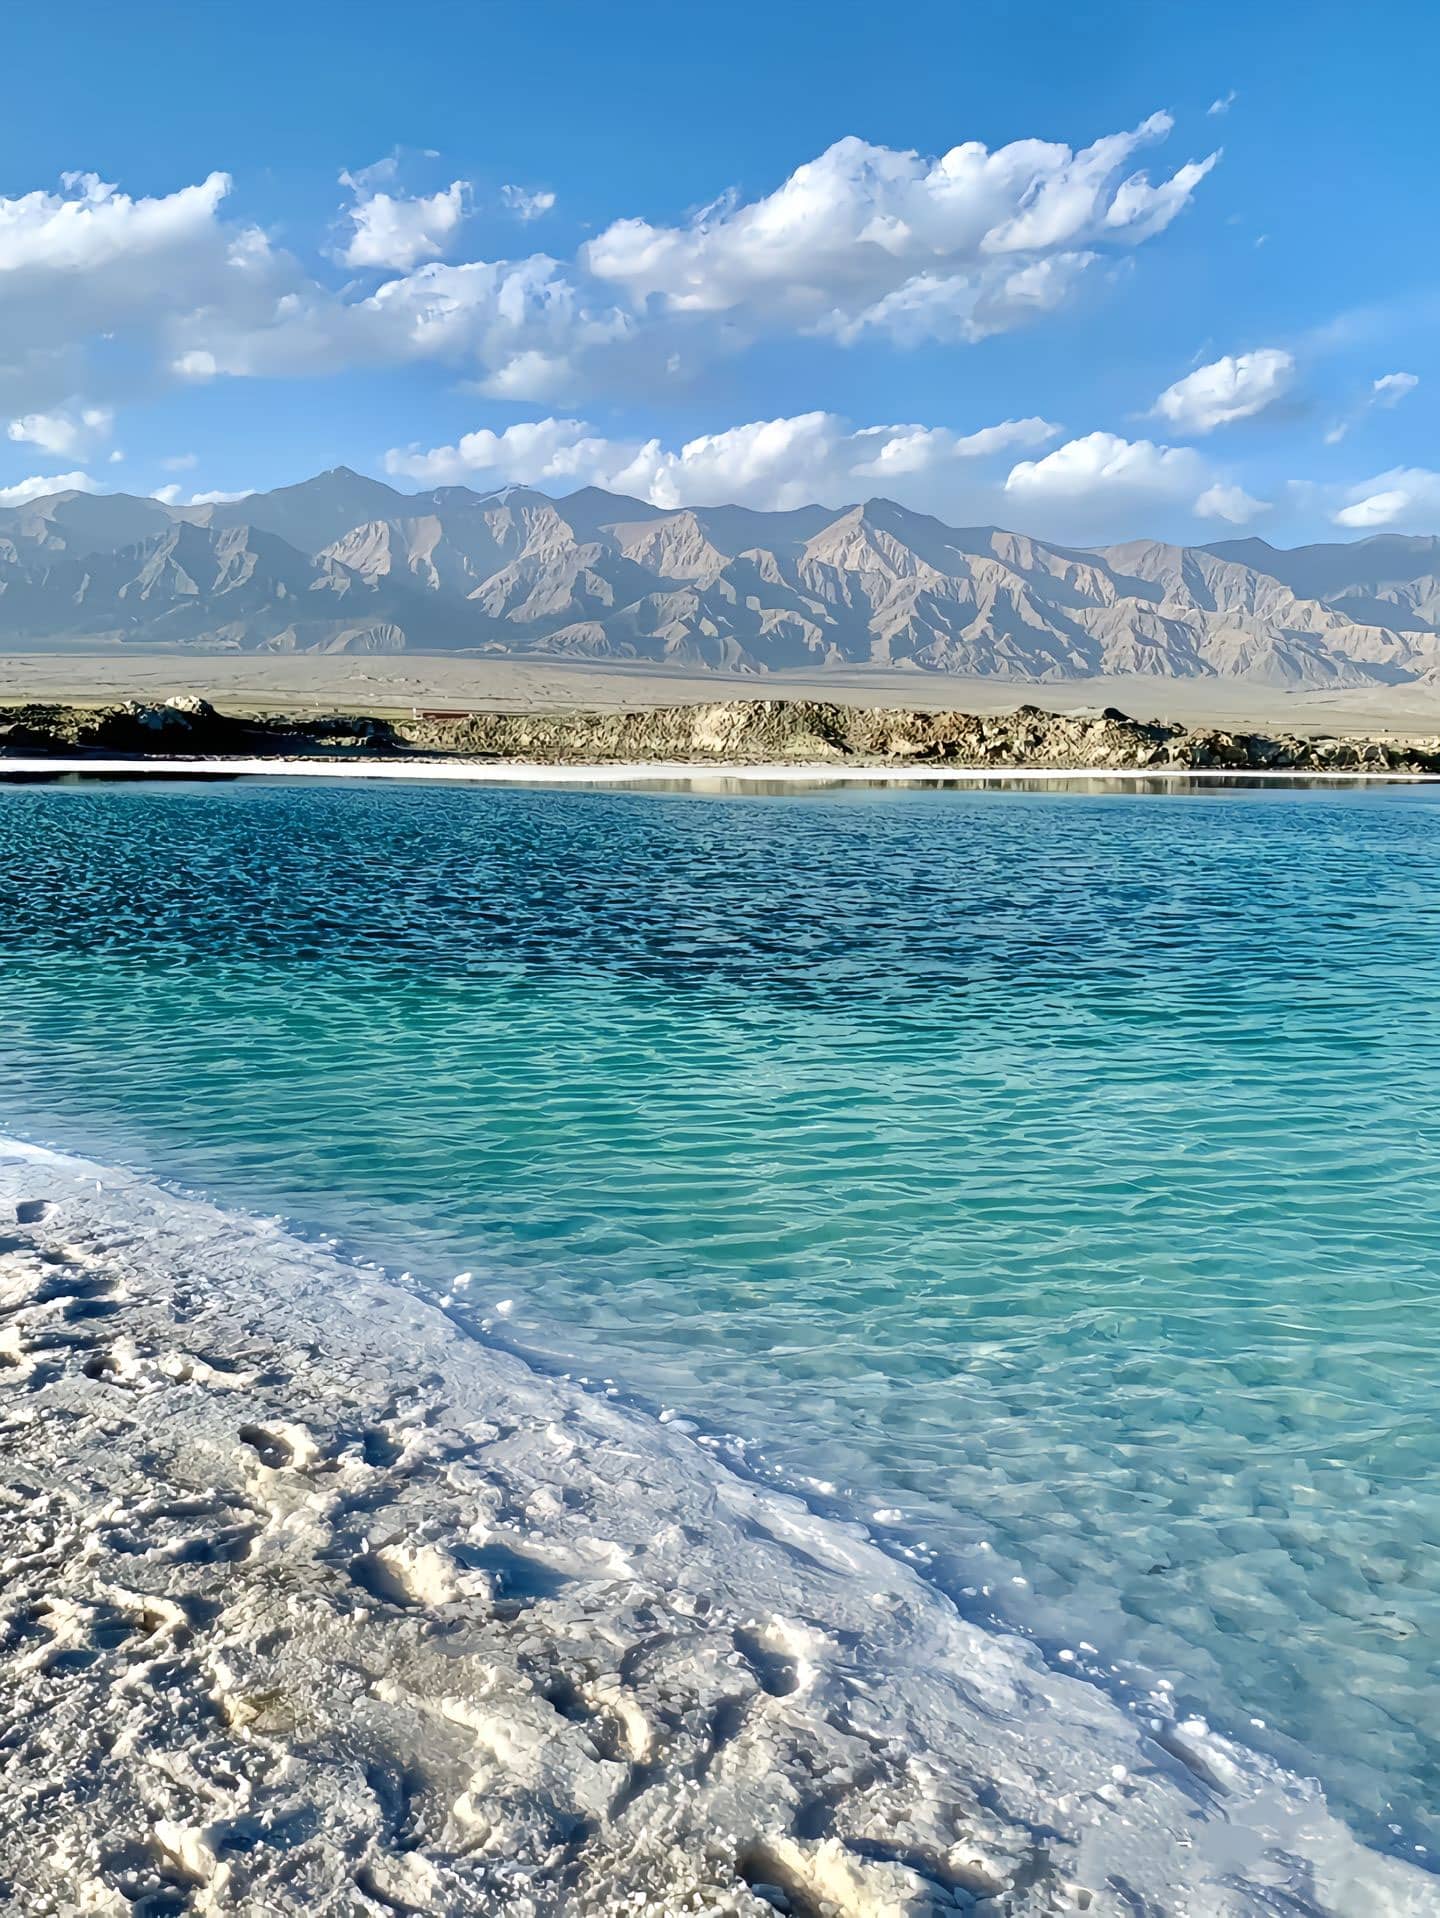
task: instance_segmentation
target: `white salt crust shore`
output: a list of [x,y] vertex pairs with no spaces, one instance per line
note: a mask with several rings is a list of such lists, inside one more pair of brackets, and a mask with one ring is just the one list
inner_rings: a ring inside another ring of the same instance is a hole
[[864,1534],[734,1476],[685,1435],[529,1368],[466,1337],[438,1303],[284,1232],[101,1167],[0,1140],[0,1900],[23,1914],[413,1914],[790,1913],[841,1918],[961,1911],[1028,1918],[1077,1912],[1195,1918],[1266,1914],[1423,1918],[1440,1910],[1437,1879],[1362,1847],[1305,1782],[1196,1725],[1133,1717],[1087,1683],[1051,1672],[1024,1642],[984,1634]]
[[1098,782],[1116,786],[1218,782],[1299,787],[1438,783],[1440,775],[1428,773],[1324,772],[1167,768],[943,768],[933,765],[755,764],[702,762],[642,762],[588,765],[504,761],[386,760],[296,758],[174,758],[157,756],[61,758],[20,755],[0,756],[0,781],[13,776],[148,776],[156,778],[244,777],[435,781],[500,785],[628,786],[655,782],[730,788],[756,784],[969,786]]

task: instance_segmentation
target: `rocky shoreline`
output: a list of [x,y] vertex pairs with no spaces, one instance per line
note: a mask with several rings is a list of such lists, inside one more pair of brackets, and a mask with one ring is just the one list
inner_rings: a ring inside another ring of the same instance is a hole
[[1001,715],[856,708],[812,700],[736,699],[629,712],[580,711],[536,714],[415,712],[408,720],[338,714],[321,716],[227,715],[200,698],[184,697],[155,704],[132,702],[106,709],[37,703],[0,708],[0,762],[7,756],[190,758],[316,757],[416,758],[579,766],[621,763],[713,762],[726,765],[828,765],[1162,771],[1440,774],[1440,740],[1398,741],[1359,736],[1305,737],[1137,720],[1113,709],[1057,715],[1026,704]]

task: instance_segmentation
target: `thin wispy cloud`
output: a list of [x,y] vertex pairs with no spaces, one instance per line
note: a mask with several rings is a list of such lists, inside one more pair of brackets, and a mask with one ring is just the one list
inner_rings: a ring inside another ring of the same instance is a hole
[[540,218],[554,209],[557,198],[555,191],[537,188],[531,189],[513,183],[503,185],[500,190],[501,202],[520,220],[527,223]]
[[1368,413],[1376,409],[1388,411],[1398,406],[1413,393],[1420,384],[1418,376],[1409,372],[1400,371],[1377,377],[1372,381],[1370,391],[1355,405],[1347,416],[1334,423],[1324,434],[1324,444],[1333,446],[1342,442],[1354,426],[1358,425]]

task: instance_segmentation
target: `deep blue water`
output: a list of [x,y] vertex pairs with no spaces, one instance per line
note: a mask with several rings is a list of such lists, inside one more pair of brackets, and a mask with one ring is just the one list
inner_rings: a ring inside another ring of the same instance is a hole
[[1440,791],[1210,793],[1174,797],[972,792],[755,797],[309,786],[0,787],[0,1128],[104,1154],[301,1223],[440,1283],[471,1269],[476,1313],[512,1299],[504,1335],[744,1443],[746,1456],[921,1556],[969,1610],[1011,1622],[1141,1700],[1162,1680],[1176,1703],[1320,1776],[1369,1833],[1429,1843],[1440,1757]]

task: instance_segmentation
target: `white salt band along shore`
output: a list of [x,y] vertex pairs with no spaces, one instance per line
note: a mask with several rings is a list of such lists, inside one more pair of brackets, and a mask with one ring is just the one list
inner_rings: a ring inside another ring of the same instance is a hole
[[1099,781],[1110,785],[1213,782],[1288,786],[1438,783],[1440,775],[1422,772],[1270,770],[1242,768],[1038,768],[1025,766],[972,768],[920,764],[864,766],[785,762],[769,765],[701,761],[573,764],[520,761],[373,760],[297,758],[44,757],[18,754],[0,756],[0,782],[14,775],[147,776],[159,778],[232,777],[380,779],[516,784],[606,786],[658,782],[746,784],[783,782],[801,785],[975,785]]
[[93,1164],[0,1140],[0,1377],[3,1381],[0,1876],[16,1911],[46,1913],[553,1913],[1019,1914],[1126,1913],[1212,1918],[1265,1913],[1421,1918],[1440,1908],[1437,1879],[1361,1846],[1314,1786],[1152,1702],[1129,1714],[1094,1686],[1051,1670],[1026,1642],[984,1633],[865,1534],[734,1475],[688,1436],[474,1342],[437,1301],[282,1230]]

